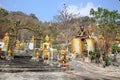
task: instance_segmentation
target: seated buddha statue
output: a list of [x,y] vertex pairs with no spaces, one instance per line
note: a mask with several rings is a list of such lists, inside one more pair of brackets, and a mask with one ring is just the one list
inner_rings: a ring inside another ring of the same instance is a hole
[[36,50],[35,55],[38,60],[40,56],[40,54],[39,50]]
[[83,42],[84,40],[84,39],[88,37],[87,33],[83,25],[79,27],[81,28],[80,29],[76,37],[77,38],[81,38]]
[[9,57],[11,57],[12,56],[12,52],[9,48],[7,55]]
[[69,61],[66,56],[67,56],[67,51],[66,53],[65,47],[62,46],[61,52],[59,53],[61,53],[61,57],[58,59],[59,65],[59,66],[63,67],[67,67],[70,66],[66,63]]
[[85,32],[84,27],[82,26],[80,26],[80,29],[78,33],[78,36],[84,36]]
[[3,48],[7,49],[9,38],[9,33],[6,33],[3,39],[4,44]]
[[17,39],[15,48],[18,50],[20,49],[20,41],[18,40]]
[[88,34],[89,38],[93,38],[94,36],[93,32],[93,28],[90,26],[88,26],[87,31],[88,29]]
[[34,37],[33,35],[30,41],[30,43],[34,43]]

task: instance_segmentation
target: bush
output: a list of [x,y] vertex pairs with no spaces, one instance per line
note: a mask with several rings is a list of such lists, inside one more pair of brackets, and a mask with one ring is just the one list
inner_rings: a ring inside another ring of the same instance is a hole
[[92,60],[96,58],[96,53],[91,51],[90,50],[89,55],[88,57]]
[[104,56],[106,57],[103,57],[103,61],[105,61],[105,65],[108,66],[112,63],[110,63],[110,58],[108,56]]
[[120,52],[120,47],[117,46],[119,45],[114,45],[116,44],[112,45],[112,51],[113,53],[117,51],[118,52]]

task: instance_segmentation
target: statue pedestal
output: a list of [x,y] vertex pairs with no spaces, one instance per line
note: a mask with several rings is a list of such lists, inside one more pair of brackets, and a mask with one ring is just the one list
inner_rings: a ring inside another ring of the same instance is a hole
[[32,57],[31,60],[32,61],[39,62],[40,60],[40,59],[36,57]]
[[90,51],[94,52],[95,50],[95,46],[94,39],[90,38],[87,38],[86,40],[87,44],[87,48],[88,52]]
[[71,48],[73,53],[77,53],[82,54],[82,40],[79,38],[74,38],[72,41],[72,48]]
[[69,68],[69,64],[66,63],[62,63],[58,65],[58,67],[62,67]]
[[78,54],[71,54],[72,58],[75,59],[77,55]]
[[85,62],[91,63],[91,60],[87,57],[85,57],[84,59],[84,63]]
[[29,49],[32,50],[34,49],[34,43],[29,43]]
[[12,56],[6,56],[6,60],[11,60],[15,58]]

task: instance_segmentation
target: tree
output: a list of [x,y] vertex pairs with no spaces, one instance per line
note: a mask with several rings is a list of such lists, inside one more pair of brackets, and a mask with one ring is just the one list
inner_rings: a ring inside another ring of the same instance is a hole
[[64,38],[65,36],[65,40],[67,47],[68,50],[69,35],[70,30],[69,32],[69,27],[70,25],[69,24],[71,20],[72,20],[74,15],[73,14],[68,12],[68,8],[69,9],[67,5],[65,4],[63,4],[63,9],[59,11],[59,14],[55,16],[54,15],[54,19],[58,22],[62,24],[62,30],[65,29],[67,31],[63,32]]
[[91,9],[90,12],[90,16],[91,14],[97,23],[98,25],[99,23],[98,27],[99,31],[100,32],[98,33],[103,35],[105,40],[105,45],[104,43],[105,47],[105,48],[103,52],[107,54],[110,47],[112,43],[115,39],[117,33],[119,33],[120,29],[116,22],[117,21],[119,21],[120,19],[120,15],[117,10],[109,11],[108,9],[104,9],[99,7],[96,12],[94,9]]
[[8,11],[2,8],[0,8],[0,17],[4,17],[4,16],[8,15]]
[[35,19],[38,19],[35,14],[31,13],[30,16]]

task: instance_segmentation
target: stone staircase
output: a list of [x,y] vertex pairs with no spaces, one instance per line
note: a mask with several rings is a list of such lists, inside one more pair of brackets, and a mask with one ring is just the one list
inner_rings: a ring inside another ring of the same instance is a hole
[[71,70],[68,68],[63,68],[56,66],[58,65],[53,65],[45,64],[44,65],[43,60],[38,61],[40,62],[32,61],[31,62],[31,57],[29,56],[15,56],[17,57],[13,57],[15,58],[11,60],[7,60],[1,59],[0,62],[0,72],[28,72],[26,71],[31,72],[29,71],[36,72],[41,72],[39,71],[44,72],[53,72],[60,71],[58,72],[62,71]]

